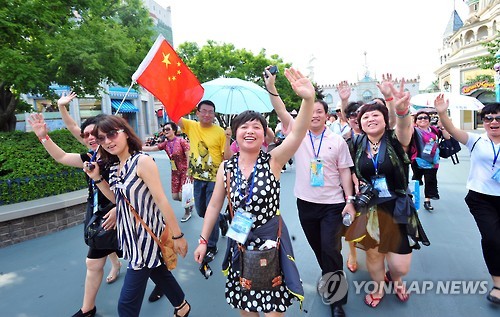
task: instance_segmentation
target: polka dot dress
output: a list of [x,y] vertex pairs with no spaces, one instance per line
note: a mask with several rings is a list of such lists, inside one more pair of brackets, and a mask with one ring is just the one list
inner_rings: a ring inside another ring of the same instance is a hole
[[[279,205],[280,182],[274,176],[270,168],[269,163],[270,155],[261,151],[255,168],[249,178],[245,180],[238,168],[237,161],[239,157],[239,153],[231,158],[227,163],[227,168],[230,172],[231,196],[231,201],[235,212],[240,207],[244,207],[248,196],[248,192],[251,188],[252,193],[248,205],[245,210],[254,214],[256,219],[253,224],[252,229],[260,227],[276,215]],[[292,306],[292,299],[295,297],[287,291],[284,282],[277,290],[265,291],[242,290],[239,281],[240,273],[238,268],[233,268],[230,261],[225,291],[226,300],[231,307],[251,312],[285,312],[288,306]],[[255,247],[259,247],[264,241],[258,239],[249,243]],[[232,258],[232,251],[229,256]]]

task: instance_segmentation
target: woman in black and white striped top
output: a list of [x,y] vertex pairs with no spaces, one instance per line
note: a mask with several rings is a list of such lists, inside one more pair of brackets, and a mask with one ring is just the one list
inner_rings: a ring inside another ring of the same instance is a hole
[[100,175],[98,166],[91,170],[86,169],[87,174],[98,184],[100,190],[112,201],[116,201],[117,209],[117,228],[120,247],[123,251],[123,258],[129,261],[124,283],[122,288],[118,306],[119,316],[139,316],[141,306],[148,278],[152,279],[162,290],[175,308],[174,316],[188,316],[191,308],[185,299],[184,293],[172,274],[163,263],[159,248],[151,236],[136,220],[126,200],[159,238],[166,224],[174,238],[174,251],[184,257],[187,251],[187,242],[184,238],[172,209],[162,187],[157,166],[153,159],[146,154],[141,152],[142,142],[124,119],[117,116],[104,116],[98,120],[93,133],[101,147],[101,157],[105,160],[117,162],[110,168],[110,180],[109,185]]

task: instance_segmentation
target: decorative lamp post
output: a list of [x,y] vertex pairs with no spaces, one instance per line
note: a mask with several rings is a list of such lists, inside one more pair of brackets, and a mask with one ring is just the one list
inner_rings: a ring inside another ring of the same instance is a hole
[[[496,102],[500,102],[500,62],[499,62],[498,62],[494,65],[494,69],[496,73],[495,78],[495,84],[496,98]],[[495,57],[497,60],[498,61],[500,60],[500,48],[495,55]]]

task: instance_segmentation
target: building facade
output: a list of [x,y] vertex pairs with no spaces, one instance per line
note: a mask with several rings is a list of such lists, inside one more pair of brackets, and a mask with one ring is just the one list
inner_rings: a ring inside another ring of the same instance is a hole
[[[495,40],[499,35],[498,23],[500,11],[500,0],[470,0],[466,2],[469,7],[469,15],[464,23],[458,13],[454,11],[443,35],[443,45],[439,52],[440,64],[439,68],[435,70],[441,90],[474,97],[484,103],[495,102],[494,70],[485,70],[479,68],[475,58],[489,55],[488,49],[482,44]],[[478,111],[450,109],[450,118],[462,129],[471,130],[483,127]]]

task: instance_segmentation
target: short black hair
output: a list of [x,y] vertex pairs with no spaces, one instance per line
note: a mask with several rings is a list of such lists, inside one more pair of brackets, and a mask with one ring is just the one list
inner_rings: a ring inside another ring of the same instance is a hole
[[358,117],[357,117],[359,129],[364,132],[361,125],[361,117],[365,114],[363,113],[374,111],[379,111],[383,114],[385,125],[386,123],[386,130],[390,129],[389,121],[388,108],[385,106],[380,104],[375,101],[371,101],[371,102],[364,104],[359,110]]
[[204,105],[212,106],[214,109],[215,112],[215,105],[212,101],[208,100],[203,100],[199,102],[197,106],[197,110],[200,111],[201,106]]
[[245,111],[244,111],[238,115],[232,120],[231,125],[232,132],[235,136],[238,128],[242,125],[247,122],[254,121],[258,121],[261,123],[264,130],[264,136],[266,136],[267,132],[267,122],[265,118],[258,112],[251,110],[247,110]]
[[163,125],[163,129],[166,127],[164,126],[170,125],[175,135],[177,133],[178,129],[177,123],[176,125],[174,122],[168,121],[170,122],[168,122]]
[[482,120],[486,114],[495,114],[500,112],[500,103],[496,102],[492,103],[487,103],[481,111],[480,116]]
[[319,103],[323,106],[325,113],[328,113],[328,104],[323,100],[319,99],[315,101]]

